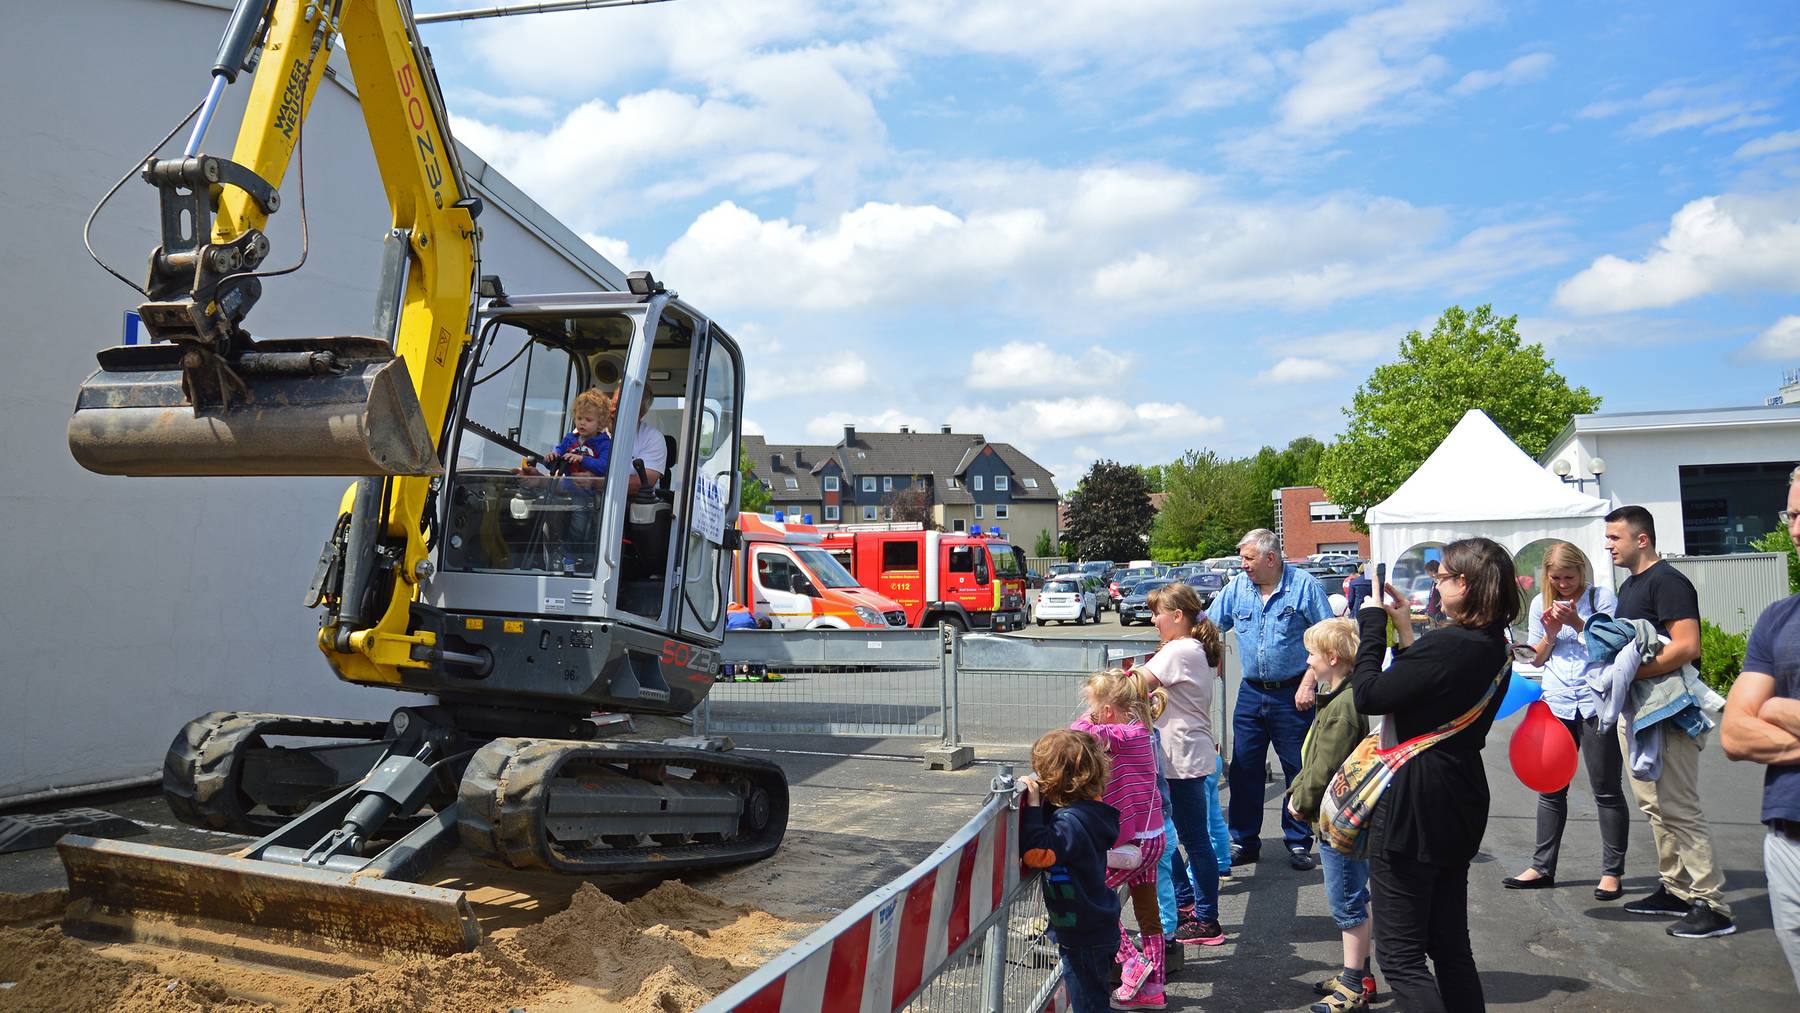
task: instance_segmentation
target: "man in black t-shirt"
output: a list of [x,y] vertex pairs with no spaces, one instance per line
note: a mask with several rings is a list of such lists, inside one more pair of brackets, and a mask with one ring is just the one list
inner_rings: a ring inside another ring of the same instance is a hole
[[[1682,938],[1706,938],[1730,934],[1737,929],[1723,895],[1723,878],[1714,859],[1709,829],[1699,803],[1698,741],[1670,722],[1663,727],[1660,774],[1655,782],[1628,778],[1640,807],[1649,820],[1658,855],[1659,886],[1650,895],[1625,905],[1627,913],[1680,918],[1667,933]],[[1700,656],[1700,618],[1697,594],[1691,582],[1656,552],[1654,520],[1642,506],[1624,506],[1606,515],[1606,542],[1614,563],[1632,573],[1617,591],[1617,618],[1647,620],[1668,640],[1656,657],[1640,666],[1635,677],[1640,680],[1679,672]],[[1623,720],[1618,727],[1626,754],[1630,755],[1631,727]]]
[[[1765,869],[1775,932],[1800,988],[1800,593],[1768,607],[1756,623],[1748,642],[1743,670],[1731,688],[1721,726],[1721,741],[1726,754],[1732,759],[1766,764],[1761,820],[1769,827],[1764,840]],[[1800,467],[1790,475],[1787,508],[1780,516],[1793,543],[1800,549]]]

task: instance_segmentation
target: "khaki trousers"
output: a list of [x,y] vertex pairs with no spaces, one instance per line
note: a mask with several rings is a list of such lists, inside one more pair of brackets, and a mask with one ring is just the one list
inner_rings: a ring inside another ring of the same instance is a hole
[[[1670,724],[1663,729],[1660,779],[1650,782],[1626,777],[1650,825],[1658,854],[1658,869],[1662,884],[1676,897],[1691,904],[1703,903],[1730,918],[1730,909],[1723,895],[1723,877],[1715,863],[1708,825],[1699,804],[1699,744],[1691,737]],[[1619,732],[1625,757],[1631,756],[1627,721],[1619,722]]]

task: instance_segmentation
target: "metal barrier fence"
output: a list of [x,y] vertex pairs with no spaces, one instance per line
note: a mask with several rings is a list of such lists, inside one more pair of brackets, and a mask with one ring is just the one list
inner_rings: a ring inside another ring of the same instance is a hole
[[816,1013],[844,1011],[887,1013],[903,1009],[936,1013],[1033,1013],[1065,1007],[1054,944],[1048,941],[1037,877],[1020,875],[1018,799],[1009,767],[1003,767],[982,810],[926,860],[871,894],[701,1008],[700,1013]]
[[1148,641],[1041,639],[988,634],[963,634],[945,626],[937,630],[867,630],[733,631],[722,646],[722,663],[735,671],[762,670],[781,676],[781,681],[720,682],[695,713],[696,734],[746,732],[939,738],[946,744],[1029,744],[1048,728],[1067,725],[1079,712],[1081,686],[1092,671],[1147,656],[1156,646]]

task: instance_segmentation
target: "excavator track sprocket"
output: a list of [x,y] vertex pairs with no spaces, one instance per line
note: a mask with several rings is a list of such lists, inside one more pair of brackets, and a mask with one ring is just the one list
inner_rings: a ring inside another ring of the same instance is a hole
[[189,722],[178,732],[165,756],[161,791],[175,817],[192,826],[259,837],[280,827],[291,817],[278,812],[254,812],[260,801],[247,795],[243,781],[245,756],[251,751],[268,748],[265,735],[379,741],[386,731],[386,722],[321,718],[263,713],[212,711]]
[[652,743],[500,738],[489,743],[472,756],[459,787],[459,830],[464,845],[479,860],[500,867],[549,870],[569,874],[666,874],[754,861],[771,855],[780,844],[788,820],[789,798],[785,775],[776,763],[752,757]]

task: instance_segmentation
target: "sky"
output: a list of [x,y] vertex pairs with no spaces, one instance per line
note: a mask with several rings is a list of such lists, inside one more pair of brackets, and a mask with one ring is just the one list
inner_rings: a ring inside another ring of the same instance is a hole
[[[747,358],[746,427],[776,442],[836,442],[845,423],[873,429],[954,427],[1020,446],[1070,487],[1096,458],[1162,464],[1193,448],[1237,456],[1307,434],[1329,441],[1360,382],[1449,306],[1491,304],[1611,412],[1761,404],[1800,357],[1800,1],[1713,4],[1448,0],[675,0],[641,6],[425,26],[456,136],[624,270],[648,269],[740,340]],[[419,0],[420,12],[475,5]]]

